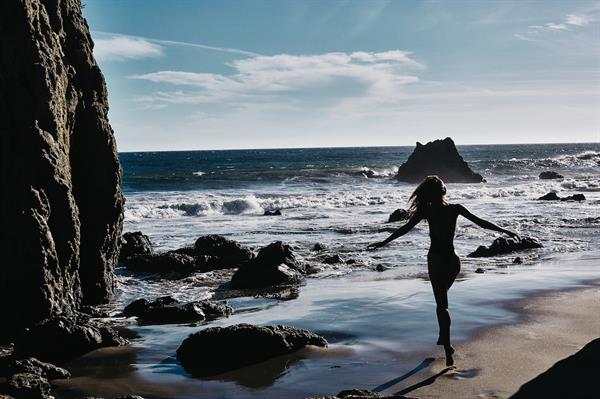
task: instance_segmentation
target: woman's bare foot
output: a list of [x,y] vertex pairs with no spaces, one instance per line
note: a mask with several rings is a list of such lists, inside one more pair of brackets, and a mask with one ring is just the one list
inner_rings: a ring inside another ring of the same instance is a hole
[[452,346],[448,344],[449,345],[444,345],[445,354],[446,358],[446,366],[450,367],[454,365],[454,362],[453,355],[455,351],[453,347]]

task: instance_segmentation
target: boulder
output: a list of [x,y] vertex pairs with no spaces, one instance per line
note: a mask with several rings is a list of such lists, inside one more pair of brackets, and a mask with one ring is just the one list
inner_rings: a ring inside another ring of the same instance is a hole
[[197,255],[212,257],[213,268],[218,269],[233,268],[237,267],[242,263],[248,261],[253,258],[254,254],[251,250],[235,241],[231,240],[219,235],[208,235],[200,237],[195,241],[194,248]]
[[539,179],[545,179],[543,180],[550,179],[562,179],[565,177],[564,176],[556,172],[552,171],[545,171],[541,173],[540,172]]
[[554,192],[549,192],[543,196],[538,198],[538,200],[555,201],[582,201],[586,200],[586,198],[584,194],[576,194],[564,197],[560,197]]
[[517,256],[513,260],[513,264],[522,264],[523,262],[522,258]]
[[299,282],[306,271],[306,267],[298,262],[290,246],[278,241],[261,248],[256,257],[242,264],[232,277],[230,284],[231,288],[254,288],[264,286],[279,284],[294,284]]
[[275,210],[266,210],[263,215],[264,216],[281,216],[282,214],[281,210],[277,209]]
[[538,198],[538,200],[544,200],[549,201],[558,200],[562,199],[554,192],[550,192]]
[[120,255],[119,260],[124,259],[132,256],[139,255],[149,255],[153,254],[153,250],[148,236],[139,231],[135,232],[128,232],[124,233],[122,238]]
[[105,80],[93,55],[93,44],[80,0],[0,1],[0,48],[2,52],[0,63],[0,178],[3,188],[0,195],[0,219],[4,228],[0,234],[0,251],[3,255],[0,271],[0,310],[3,326],[1,333],[9,336],[50,316],[75,311],[81,303],[89,305],[107,302],[114,292],[113,270],[118,257],[121,238],[124,200],[120,188],[121,177],[114,135],[108,119],[108,98]]
[[193,256],[180,253],[176,251],[170,251],[154,255],[152,254],[129,256],[123,263],[127,269],[136,272],[153,273],[163,275],[171,275],[175,278],[182,278],[194,272],[202,269],[204,265],[204,258],[198,259]]
[[[211,327],[192,334],[184,340],[177,350],[177,358],[188,372],[196,376],[212,376],[261,362],[274,357],[284,355],[298,350],[308,345],[327,347],[327,341],[322,337],[306,330],[281,325],[260,327],[248,324],[238,324],[226,327]],[[230,356],[225,354],[235,354]]]
[[323,258],[322,262],[326,264],[334,264],[345,263],[343,259],[337,254],[334,255],[326,256],[327,257]]
[[32,357],[24,359],[16,360],[11,361],[7,366],[8,375],[18,374],[23,373],[36,375],[45,378],[49,380],[70,378],[71,374],[67,370],[49,363],[43,362],[35,358]]
[[56,363],[60,363],[70,360],[101,347],[125,345],[127,341],[123,338],[112,328],[93,321],[86,317],[82,316],[68,318],[64,316],[55,316],[39,323],[27,329],[15,339],[14,353],[16,357],[35,357],[41,360]]
[[506,254],[518,251],[543,247],[543,245],[536,239],[532,237],[508,238],[510,237],[499,237],[494,240],[490,246],[480,246],[473,252],[467,255],[470,257],[488,257]]
[[408,213],[405,209],[399,208],[394,211],[389,217],[387,223],[389,223],[401,221],[406,220],[408,217]]
[[14,397],[20,399],[49,399],[54,397],[49,395],[51,387],[47,379],[35,374],[23,373],[19,373],[11,376],[5,384],[5,391]]
[[167,324],[188,323],[214,319],[222,317],[227,317],[232,313],[233,309],[226,303],[218,303],[207,300],[189,302],[183,303],[170,296],[165,296],[157,299],[151,302],[145,299],[137,299],[124,308],[123,314],[128,317],[137,316],[140,323],[145,324]]
[[312,251],[319,252],[325,250],[326,248],[323,244],[319,243],[315,243],[313,247],[311,249]]
[[452,139],[449,137],[443,140],[436,140],[423,145],[417,141],[416,147],[405,163],[400,166],[396,176],[396,180],[412,183],[417,183],[422,181],[426,177],[430,175],[436,175],[446,182],[469,183],[477,183],[484,182],[483,177],[471,170],[458,151]]

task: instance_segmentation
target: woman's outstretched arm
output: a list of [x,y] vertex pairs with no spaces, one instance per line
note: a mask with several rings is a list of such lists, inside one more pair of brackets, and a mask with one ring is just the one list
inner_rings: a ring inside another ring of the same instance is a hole
[[390,242],[402,236],[407,233],[419,223],[422,219],[421,215],[415,214],[409,220],[409,221],[394,232],[387,238],[383,241],[370,244],[367,248],[378,248],[382,247],[386,245]]
[[486,220],[480,218],[468,211],[465,207],[461,205],[456,205],[458,206],[459,214],[463,216],[469,220],[482,228],[500,232],[508,235],[515,238],[519,238],[518,234],[503,228],[493,223]]

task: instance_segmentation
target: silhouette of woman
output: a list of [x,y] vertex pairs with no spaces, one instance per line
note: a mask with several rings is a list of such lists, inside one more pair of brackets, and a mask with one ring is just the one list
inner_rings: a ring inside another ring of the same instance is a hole
[[370,244],[367,248],[379,248],[400,237],[407,233],[424,218],[428,221],[431,243],[427,258],[428,264],[428,273],[431,282],[436,303],[436,311],[439,327],[439,338],[436,344],[444,346],[447,366],[452,366],[454,362],[453,357],[454,350],[450,342],[450,326],[451,322],[448,310],[448,301],[447,292],[452,285],[460,270],[460,260],[454,249],[453,243],[457,218],[460,214],[480,227],[507,234],[518,239],[517,234],[478,217],[469,212],[465,207],[459,204],[449,204],[445,199],[446,188],[442,180],[437,176],[428,176],[419,185],[409,197],[408,222],[393,233],[383,241]]

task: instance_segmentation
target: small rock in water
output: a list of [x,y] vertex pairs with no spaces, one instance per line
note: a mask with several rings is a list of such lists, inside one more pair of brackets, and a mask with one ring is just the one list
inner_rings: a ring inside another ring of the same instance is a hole
[[322,262],[326,264],[335,264],[344,263],[344,260],[337,254],[329,256],[328,256],[324,258]]
[[[281,325],[271,326],[256,326],[248,324],[239,324],[226,327],[211,327],[192,334],[182,342],[176,353],[178,359],[186,370],[195,376],[209,376],[219,374],[261,362],[270,358],[294,352],[308,345],[327,347],[327,341],[322,337],[309,331]],[[232,357],[225,354],[236,354]]]
[[131,256],[142,255],[149,255],[153,253],[153,250],[148,236],[139,231],[134,232],[127,232],[123,234],[121,244],[121,248],[119,256],[120,260],[127,258]]
[[485,273],[485,270],[482,268],[477,268],[475,271],[475,273],[477,273],[481,274]]
[[375,269],[375,270],[379,272],[383,272],[383,271],[387,270],[387,267],[383,266],[382,264],[378,264]]
[[515,257],[513,261],[513,264],[522,264],[523,262],[521,257]]
[[544,246],[536,239],[531,237],[521,237],[517,238],[499,237],[494,240],[490,246],[479,246],[477,250],[467,255],[469,257],[488,257],[505,254],[526,249],[540,248]]
[[352,258],[348,260],[347,259],[346,264],[351,265],[351,264],[355,264],[358,262],[354,259]]
[[540,172],[539,178],[542,179],[560,179],[564,178],[564,176],[554,171],[545,171],[541,173]]
[[213,320],[220,317],[227,317],[232,313],[233,309],[226,303],[217,303],[206,300],[183,303],[170,296],[165,296],[157,299],[151,302],[145,299],[139,299],[131,303],[124,309],[123,314],[128,317],[137,316],[140,323],[145,324],[170,324],[187,323],[208,320]]
[[405,209],[399,208],[394,211],[389,217],[387,223],[390,223],[400,221],[407,219],[408,215],[408,213]]
[[312,247],[312,251],[316,251],[316,252],[325,250],[326,248],[323,244],[317,243]]
[[282,214],[282,212],[278,209],[274,210],[265,210],[263,216],[281,216]]
[[231,288],[252,288],[280,284],[295,284],[300,282],[302,275],[306,273],[306,266],[297,260],[291,246],[278,241],[262,248],[260,250],[256,257],[242,264],[232,277],[230,284]]
[[550,192],[540,197],[539,196],[538,200],[553,201],[582,201],[586,200],[586,198],[584,194],[576,194],[564,197],[560,197],[554,192]]

